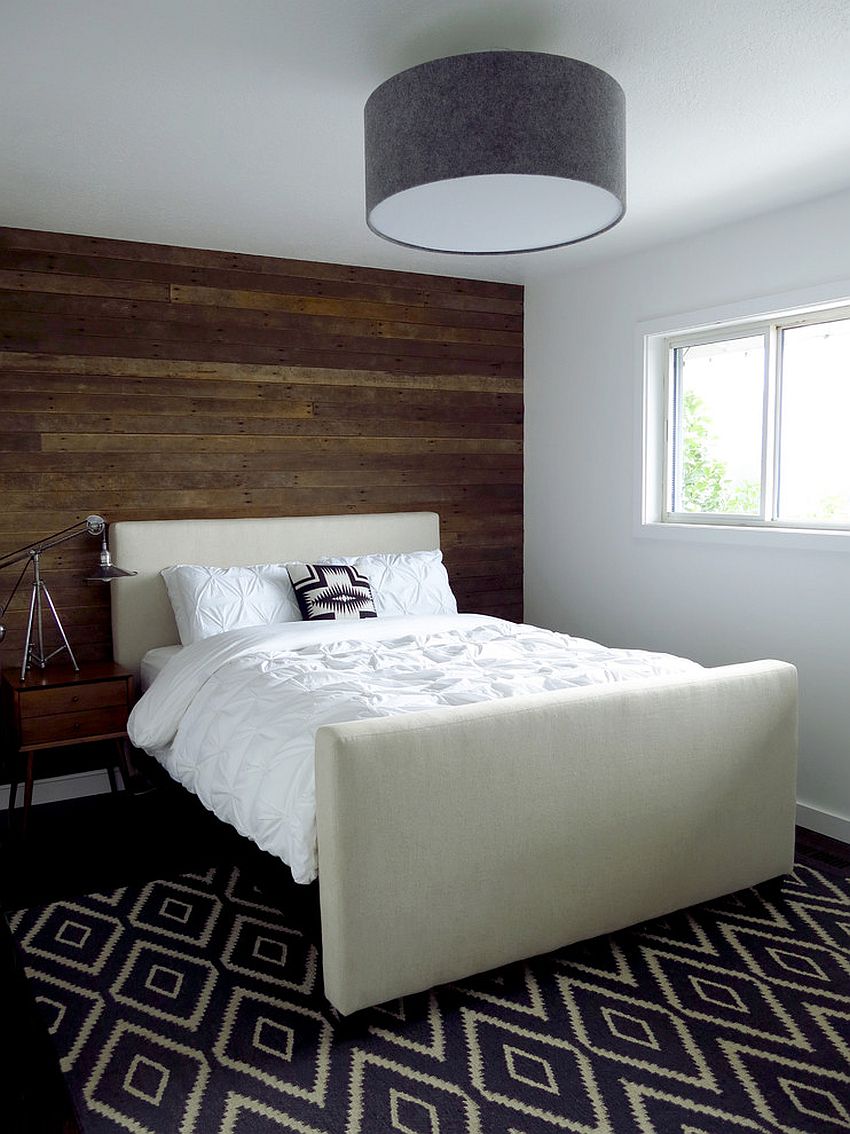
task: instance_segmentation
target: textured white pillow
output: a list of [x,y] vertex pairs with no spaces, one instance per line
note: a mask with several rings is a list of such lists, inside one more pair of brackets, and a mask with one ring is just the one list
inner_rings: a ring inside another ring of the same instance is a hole
[[339,563],[353,566],[370,580],[377,616],[416,614],[457,614],[457,606],[440,550],[407,553],[374,554],[355,557],[323,557],[318,563]]
[[172,607],[182,645],[186,645],[231,629],[283,622],[301,622],[301,615],[287,570],[282,563],[224,568],[192,565],[174,565],[161,570]]

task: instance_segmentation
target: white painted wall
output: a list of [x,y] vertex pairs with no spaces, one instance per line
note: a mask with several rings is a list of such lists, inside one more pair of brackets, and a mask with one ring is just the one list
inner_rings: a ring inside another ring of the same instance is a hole
[[636,529],[637,411],[636,324],[647,320],[815,287],[850,277],[850,191],[706,233],[700,236],[526,285],[525,580],[526,620],[613,644],[664,649],[712,665],[769,656],[789,660],[799,667],[801,692],[801,748],[798,796],[807,825],[850,840],[850,545],[825,548],[715,544],[642,538]]

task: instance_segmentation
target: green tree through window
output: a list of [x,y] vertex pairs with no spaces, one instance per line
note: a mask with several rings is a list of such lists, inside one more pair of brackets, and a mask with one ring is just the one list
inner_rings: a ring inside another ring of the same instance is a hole
[[734,485],[728,471],[726,463],[711,454],[712,442],[716,440],[712,430],[712,422],[701,399],[692,391],[686,391],[684,396],[682,508],[687,512],[758,515],[760,507],[760,489],[757,481],[747,480]]

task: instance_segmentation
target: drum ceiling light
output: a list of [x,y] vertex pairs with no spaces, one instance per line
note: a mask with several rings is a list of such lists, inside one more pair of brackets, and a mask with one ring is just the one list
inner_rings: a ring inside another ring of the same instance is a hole
[[571,244],[599,234],[617,224],[625,212],[625,99],[620,85],[607,73],[585,62],[546,53],[518,51],[487,51],[435,59],[389,78],[372,93],[365,106],[366,222],[376,234],[398,244],[442,252],[483,255],[526,252]]

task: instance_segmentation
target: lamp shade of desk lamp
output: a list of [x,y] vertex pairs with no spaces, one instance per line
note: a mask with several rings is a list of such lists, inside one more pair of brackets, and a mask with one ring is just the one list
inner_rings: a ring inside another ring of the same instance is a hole
[[105,527],[102,536],[99,565],[90,575],[86,576],[86,582],[104,582],[108,583],[117,578],[133,576],[138,572],[125,570],[113,564],[107,543]]

